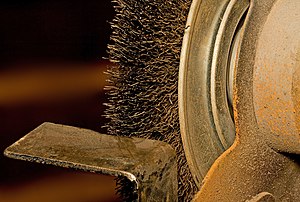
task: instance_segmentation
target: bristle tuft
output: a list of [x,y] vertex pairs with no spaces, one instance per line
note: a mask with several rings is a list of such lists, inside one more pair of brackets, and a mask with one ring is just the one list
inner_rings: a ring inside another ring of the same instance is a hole
[[181,47],[185,25],[191,1],[177,0],[116,0],[115,9],[117,13],[112,23],[113,33],[111,37],[112,43],[109,47],[110,58],[117,66],[113,67],[109,70],[111,86],[107,87],[109,96],[108,108],[105,115],[111,120],[107,126],[108,133],[114,135],[142,137],[165,141],[170,144],[176,149],[178,161],[179,188],[178,192],[179,196],[179,201],[190,201],[197,190],[186,161],[181,140],[180,134],[178,110],[178,96],[177,91],[179,67]]

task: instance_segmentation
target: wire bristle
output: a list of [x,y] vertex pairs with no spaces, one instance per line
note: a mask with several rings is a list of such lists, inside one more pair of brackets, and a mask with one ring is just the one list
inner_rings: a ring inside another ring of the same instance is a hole
[[110,86],[107,87],[109,96],[108,108],[105,115],[111,120],[107,125],[108,133],[113,135],[141,137],[165,141],[173,146],[177,152],[178,164],[178,187],[179,201],[190,201],[193,195],[197,192],[197,188],[188,167],[184,153],[180,135],[178,108],[178,95],[177,91],[179,67],[181,47],[187,17],[191,1],[181,0],[115,0],[115,9],[117,13],[112,23],[113,32],[111,37],[112,43],[109,47],[110,60],[114,62],[117,66],[111,68],[108,72],[110,75]]
[[136,188],[135,183],[131,182],[127,177],[123,176],[119,176],[115,178],[116,182],[116,191],[120,198],[123,202],[130,202],[137,201],[138,199],[137,186]]

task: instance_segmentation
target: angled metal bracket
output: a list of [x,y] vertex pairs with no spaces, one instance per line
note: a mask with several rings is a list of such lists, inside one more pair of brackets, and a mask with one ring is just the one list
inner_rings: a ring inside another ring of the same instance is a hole
[[120,177],[132,183],[129,195],[135,196],[136,201],[177,201],[177,179],[176,156],[175,151],[167,144],[163,142],[145,139],[135,138],[128,138],[104,135],[90,130],[67,126],[48,123],[44,123],[9,147],[4,152],[7,157],[28,161],[82,170],[95,173],[104,174]]

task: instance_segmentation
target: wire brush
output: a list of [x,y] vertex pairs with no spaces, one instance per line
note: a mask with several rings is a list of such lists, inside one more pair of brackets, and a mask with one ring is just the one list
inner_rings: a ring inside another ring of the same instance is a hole
[[[106,126],[109,134],[123,136],[131,136],[154,139],[164,141],[172,145],[175,149],[177,153],[178,165],[178,201],[190,201],[194,195],[198,190],[187,164],[180,135],[178,108],[178,97],[177,88],[181,46],[185,28],[185,25],[191,2],[190,0],[115,0],[115,5],[116,15],[111,24],[112,28],[111,43],[109,46],[109,59],[117,65],[108,70],[110,77],[110,84],[107,88],[109,96],[109,103],[107,103],[106,117],[110,118],[110,122]],[[130,201],[130,198],[125,199]]]

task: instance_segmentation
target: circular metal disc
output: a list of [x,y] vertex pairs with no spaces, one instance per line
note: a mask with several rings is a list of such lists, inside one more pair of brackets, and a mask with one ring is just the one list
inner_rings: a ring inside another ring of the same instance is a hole
[[227,68],[231,46],[236,30],[241,19],[248,7],[249,1],[245,0],[221,0],[217,1],[213,0],[194,0],[191,7],[184,37],[181,58],[179,76],[179,110],[181,134],[188,163],[196,183],[200,186],[201,182],[215,160],[233,143],[235,135],[235,127],[229,110],[226,86]]

